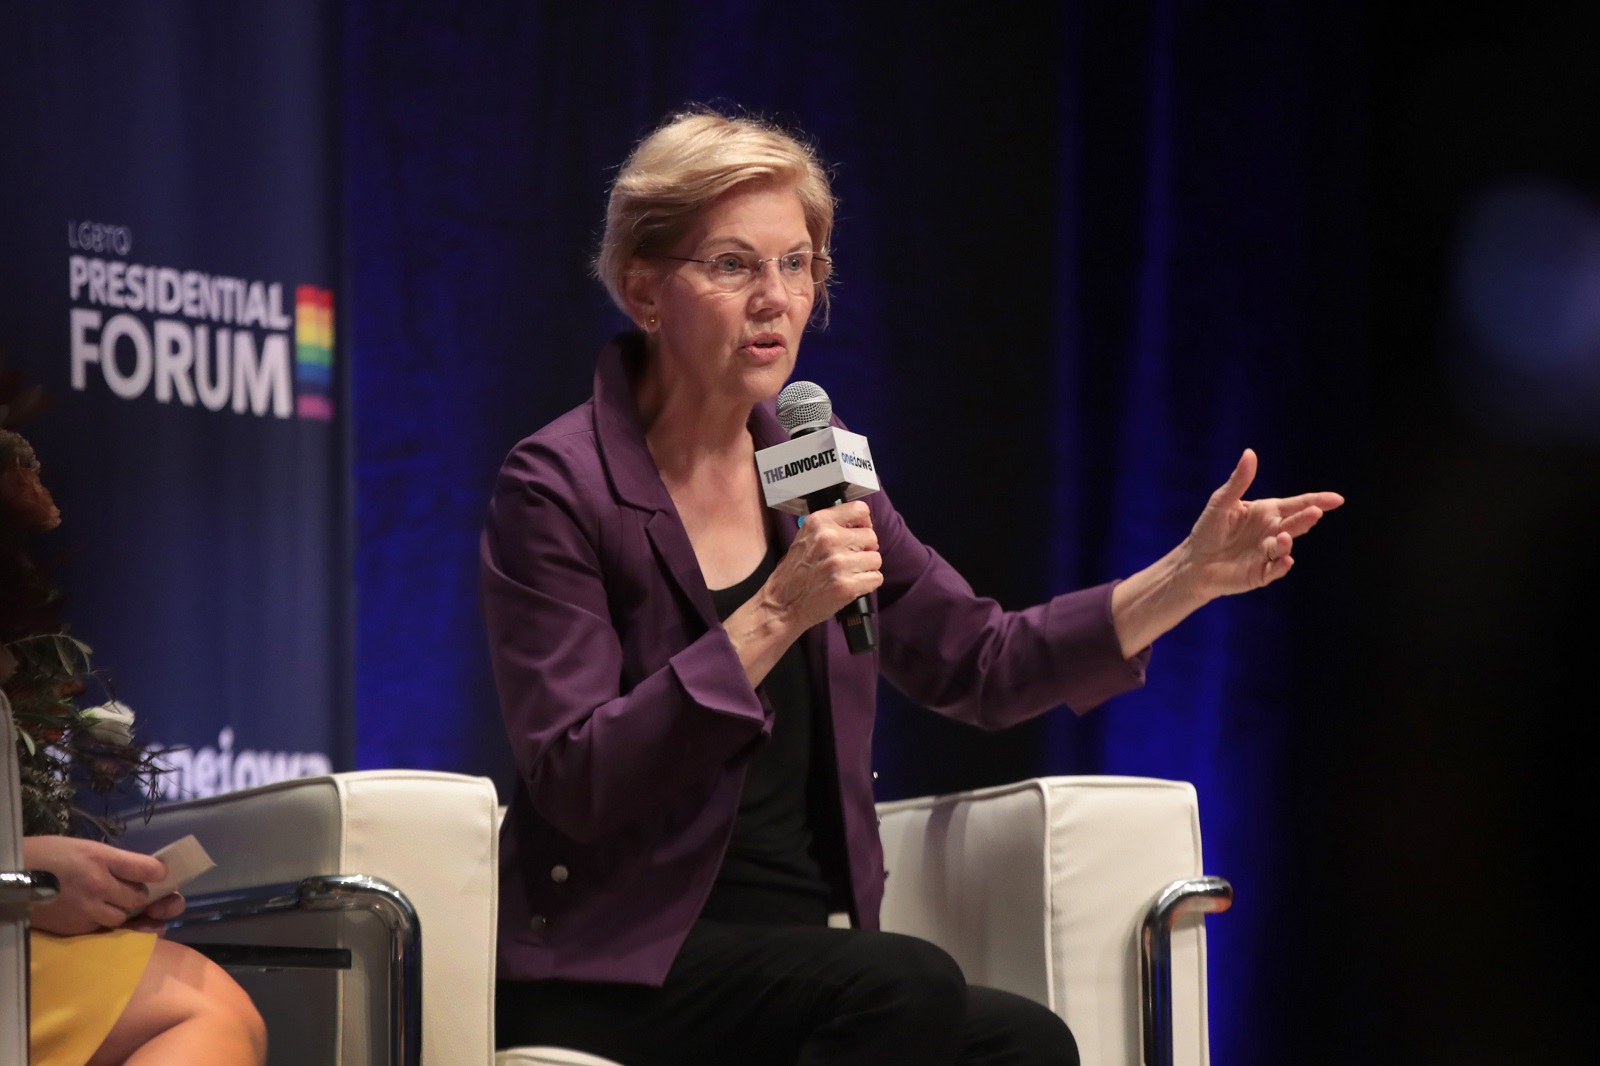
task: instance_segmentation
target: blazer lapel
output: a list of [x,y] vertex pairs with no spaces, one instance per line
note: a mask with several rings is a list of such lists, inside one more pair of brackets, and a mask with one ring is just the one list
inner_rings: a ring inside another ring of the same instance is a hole
[[669,500],[667,508],[655,512],[647,522],[646,531],[660,561],[687,603],[691,604],[707,628],[721,624],[717,617],[711,597],[683,524]]
[[683,597],[708,629],[719,623],[697,559],[682,522],[652,460],[639,419],[628,370],[629,363],[642,357],[642,336],[633,332],[620,335],[603,351],[597,365],[594,382],[594,422],[599,451],[615,495],[623,504],[648,513],[644,527],[659,561]]

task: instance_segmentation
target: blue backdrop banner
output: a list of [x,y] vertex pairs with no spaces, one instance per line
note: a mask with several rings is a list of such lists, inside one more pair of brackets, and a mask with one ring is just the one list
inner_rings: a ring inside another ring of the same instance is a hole
[[91,646],[109,693],[135,709],[142,739],[175,748],[166,794],[206,795],[340,767],[348,761],[348,565],[345,379],[335,329],[339,269],[337,99],[331,94],[336,20],[315,0],[217,5],[195,3],[103,7],[96,17],[58,5],[8,5],[0,20],[0,114],[9,165],[0,185],[0,338],[9,367],[54,400],[52,408],[27,429],[65,520],[38,550],[57,559],[64,617]]

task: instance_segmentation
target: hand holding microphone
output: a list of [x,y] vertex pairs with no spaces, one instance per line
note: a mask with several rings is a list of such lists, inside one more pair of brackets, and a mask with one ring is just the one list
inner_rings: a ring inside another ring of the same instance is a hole
[[804,629],[835,616],[839,618],[852,651],[863,637],[850,638],[860,627],[848,624],[855,609],[864,608],[870,621],[870,593],[882,584],[881,557],[867,506],[860,502],[849,502],[808,515],[795,539],[769,581],[768,590],[771,600]]
[[[815,514],[878,491],[879,485],[865,437],[831,426],[831,403],[825,391],[811,382],[792,382],[778,395],[777,416],[792,439],[756,453],[758,469],[767,505],[800,516]],[[870,516],[863,505],[819,521],[795,540],[796,564],[804,568],[825,563],[830,568],[817,587],[871,584],[837,614],[851,652],[860,654],[877,646],[874,611],[868,593],[881,582],[876,536],[861,537],[862,526],[870,535]],[[839,558],[839,549],[859,552],[861,559]]]

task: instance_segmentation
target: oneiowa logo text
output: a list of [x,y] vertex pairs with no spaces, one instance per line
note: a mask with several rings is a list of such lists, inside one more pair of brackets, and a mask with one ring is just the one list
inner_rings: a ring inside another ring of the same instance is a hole
[[325,775],[332,772],[332,761],[322,752],[292,752],[243,749],[234,751],[235,733],[231,727],[222,727],[215,746],[205,745],[197,748],[167,747],[160,757],[171,776],[161,779],[160,790],[163,799],[182,799],[207,797],[293,778]]
[[775,483],[804,472],[831,464],[837,460],[836,448],[828,448],[811,455],[765,471],[764,475],[768,483]]
[[[156,401],[257,416],[331,419],[332,297],[326,290],[301,285],[296,291],[294,316],[285,312],[283,284],[72,254],[68,261],[71,388],[81,391],[90,388],[91,377],[99,377],[114,395],[130,401],[151,393]],[[296,330],[291,351],[290,329]]]
[[841,456],[841,462],[845,465],[862,469],[870,472],[874,470],[871,460],[845,451]]

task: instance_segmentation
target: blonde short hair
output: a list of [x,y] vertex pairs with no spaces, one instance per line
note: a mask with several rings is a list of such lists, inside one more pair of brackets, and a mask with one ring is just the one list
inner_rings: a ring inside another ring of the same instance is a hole
[[[706,108],[676,113],[634,147],[611,186],[605,228],[594,270],[616,305],[628,314],[623,288],[632,259],[664,253],[691,228],[698,212],[732,189],[748,183],[767,182],[793,188],[799,197],[813,246],[819,256],[828,254],[835,206],[827,173],[810,144],[772,123],[755,117],[724,115]],[[818,294],[818,303],[827,306],[826,284]]]

